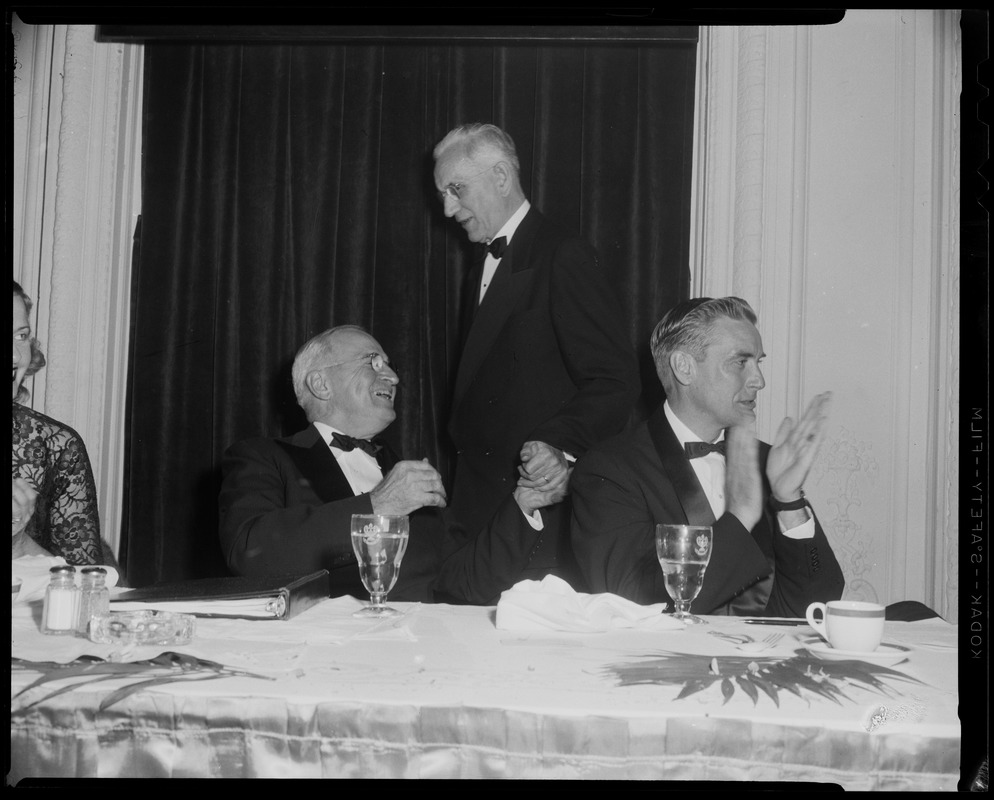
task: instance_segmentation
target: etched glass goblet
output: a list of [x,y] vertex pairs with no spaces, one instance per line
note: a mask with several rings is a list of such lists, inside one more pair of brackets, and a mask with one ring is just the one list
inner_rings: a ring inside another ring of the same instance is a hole
[[407,546],[409,534],[409,520],[407,516],[353,514],[351,520],[351,536],[353,548],[358,561],[361,579],[370,596],[370,605],[354,613],[355,617],[380,618],[399,615],[403,613],[386,605],[387,595],[396,582]]
[[680,524],[657,524],[655,530],[655,541],[657,557],[663,571],[665,586],[675,605],[673,617],[687,624],[706,624],[705,620],[690,613],[690,605],[699,593],[712,552],[713,534],[711,527]]

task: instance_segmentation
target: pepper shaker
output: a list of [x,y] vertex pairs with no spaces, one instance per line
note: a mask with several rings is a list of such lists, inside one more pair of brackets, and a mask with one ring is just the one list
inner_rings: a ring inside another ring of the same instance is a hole
[[93,617],[109,616],[109,590],[106,585],[106,570],[101,567],[91,567],[81,569],[81,586],[79,600],[79,607],[76,624],[76,635],[88,639],[90,622]]

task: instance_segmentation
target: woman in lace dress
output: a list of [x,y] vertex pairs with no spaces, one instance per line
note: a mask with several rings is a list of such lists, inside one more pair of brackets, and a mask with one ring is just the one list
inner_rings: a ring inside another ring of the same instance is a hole
[[12,522],[12,557],[43,552],[62,557],[71,565],[104,564],[99,524],[95,484],[84,443],[77,433],[67,426],[19,403],[29,396],[23,381],[44,366],[45,360],[31,332],[29,321],[31,301],[16,281],[13,285]]

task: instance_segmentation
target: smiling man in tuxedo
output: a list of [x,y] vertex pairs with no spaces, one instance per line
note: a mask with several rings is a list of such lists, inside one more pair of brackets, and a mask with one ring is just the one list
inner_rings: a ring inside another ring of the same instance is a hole
[[564,479],[540,491],[522,487],[498,509],[469,547],[462,529],[451,527],[439,512],[447,503],[440,474],[425,460],[400,460],[378,437],[396,418],[394,407],[399,379],[378,342],[360,327],[347,325],[329,329],[311,339],[297,352],[291,372],[295,395],[310,424],[303,432],[282,439],[256,438],[233,444],[224,455],[219,501],[221,546],[229,568],[238,575],[301,574],[328,568],[333,595],[365,596],[351,542],[350,527],[352,513],[411,516],[410,542],[392,599],[432,601],[441,563],[445,559],[441,582],[446,596],[473,602],[488,602],[516,579],[540,530],[538,508],[561,499],[566,487]]
[[667,400],[645,423],[592,449],[578,462],[572,477],[574,550],[592,592],[612,592],[644,604],[669,600],[653,543],[656,523],[683,523],[714,526],[713,550],[700,593],[691,606],[695,613],[803,617],[810,602],[840,599],[844,585],[841,569],[802,488],[822,439],[829,394],[817,395],[799,421],[784,419],[771,446],[753,438],[758,393],[766,386],[760,364],[765,356],[754,312],[741,298],[697,298],[677,305],[658,324],[650,340],[653,357]]
[[[622,430],[640,391],[637,363],[614,288],[591,245],[559,228],[531,206],[523,191],[516,148],[509,134],[491,124],[473,123],[454,128],[434,147],[434,179],[445,216],[455,221],[478,247],[478,259],[466,280],[467,293],[463,301],[463,344],[452,397],[448,430],[457,452],[451,495],[451,513],[471,531],[478,529],[517,487],[539,488],[568,476],[571,462],[596,442]],[[538,578],[551,573],[575,582],[575,568],[569,548],[569,513],[565,503],[546,513],[546,528],[529,561],[528,577]]]

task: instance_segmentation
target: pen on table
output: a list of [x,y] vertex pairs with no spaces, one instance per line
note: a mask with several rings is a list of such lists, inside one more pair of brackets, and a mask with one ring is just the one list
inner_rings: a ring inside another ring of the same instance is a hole
[[770,625],[795,626],[806,625],[807,621],[803,619],[746,619],[743,621],[747,624]]

